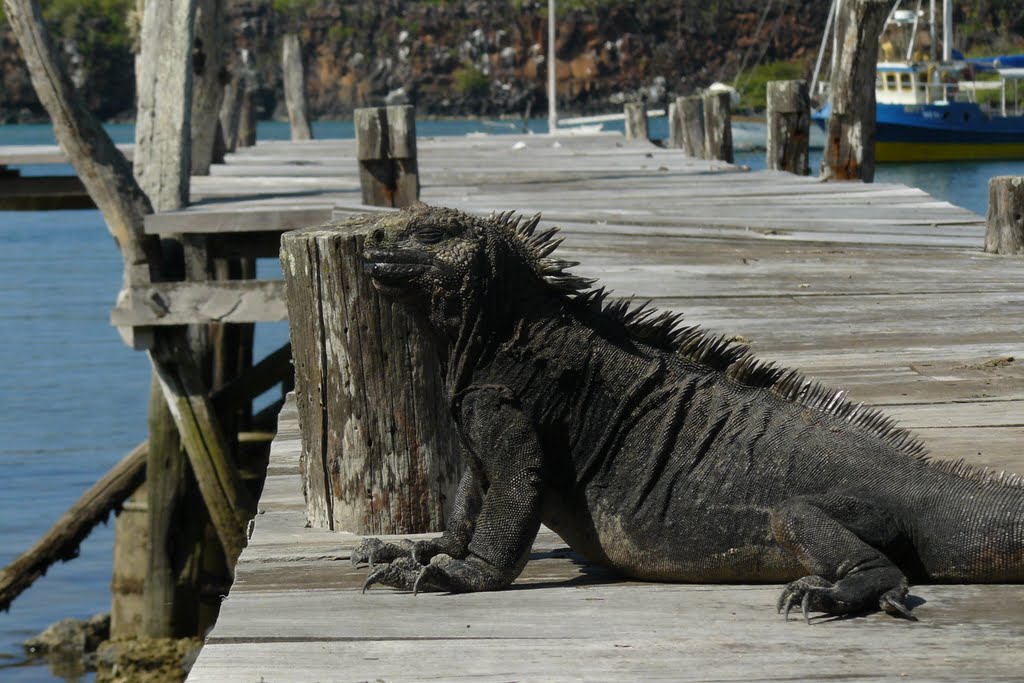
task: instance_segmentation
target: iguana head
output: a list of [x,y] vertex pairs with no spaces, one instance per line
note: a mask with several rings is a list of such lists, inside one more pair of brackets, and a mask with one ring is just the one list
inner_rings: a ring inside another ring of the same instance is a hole
[[510,213],[481,217],[446,208],[416,204],[401,211],[380,216],[370,228],[364,243],[364,255],[373,284],[383,295],[409,303],[427,313],[432,323],[442,331],[453,332],[486,307],[500,307],[513,299],[521,300],[537,293],[559,288],[576,290],[587,286],[591,282],[570,275],[563,269],[572,264],[547,258],[561,240],[553,239],[555,228],[535,234],[539,216],[523,221]]

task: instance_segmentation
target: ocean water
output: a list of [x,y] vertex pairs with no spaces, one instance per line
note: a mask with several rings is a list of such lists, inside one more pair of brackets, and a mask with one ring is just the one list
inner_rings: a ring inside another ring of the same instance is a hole
[[[145,436],[149,367],[145,355],[126,348],[107,320],[120,284],[122,261],[97,211],[0,212],[0,480],[0,567],[31,545],[80,494]],[[57,566],[14,602],[8,613],[0,613],[0,681],[62,680],[40,663],[26,660],[20,643],[65,616],[83,618],[108,610],[113,532],[110,524],[99,526],[82,545],[79,558]],[[975,163],[882,165],[877,170],[876,181],[906,183],[981,214],[986,212],[988,178],[998,175],[1024,175],[1024,162],[979,162]],[[416,122],[419,136],[522,132],[522,121],[424,120]],[[50,126],[0,126],[0,144],[53,144]],[[257,350],[268,351],[287,338],[285,325],[258,327]],[[352,122],[314,122],[314,133],[317,138],[352,137]],[[260,123],[259,139],[287,139],[288,126],[278,123]],[[738,153],[736,162],[763,169],[763,152]],[[133,133],[130,125],[112,125],[109,129],[116,142],[130,142]],[[71,173],[70,168],[22,167],[23,174]],[[666,136],[665,119],[651,120],[652,138]],[[526,124],[532,132],[545,132],[546,122],[533,119]],[[272,274],[277,265],[271,261],[259,264],[263,275]],[[812,169],[820,162],[820,153],[812,156]]]

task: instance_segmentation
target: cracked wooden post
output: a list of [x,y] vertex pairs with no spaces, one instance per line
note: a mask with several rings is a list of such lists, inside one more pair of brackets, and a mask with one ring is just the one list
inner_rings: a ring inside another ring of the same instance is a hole
[[831,94],[832,110],[829,120],[820,176],[822,180],[852,180],[873,181],[875,160],[874,149],[876,109],[875,85],[879,38],[892,3],[887,0],[847,0],[841,4],[837,14],[836,33],[838,37],[839,54],[831,75]]
[[810,125],[810,100],[807,82],[802,80],[774,81],[768,83],[767,96],[767,125],[766,168],[770,170],[779,170],[801,175],[809,175],[808,157]]
[[355,133],[363,204],[401,208],[418,202],[420,187],[419,183],[415,126],[415,108],[409,105],[356,109],[354,113]]
[[222,162],[223,153],[218,155],[217,138],[219,122],[219,113],[224,97],[224,85],[225,71],[223,47],[224,37],[224,0],[198,0],[195,22],[192,59],[193,79],[191,117],[191,175],[208,175],[212,163]]
[[731,128],[731,96],[729,92],[707,92],[702,96],[703,104],[704,142],[704,158],[732,163],[734,159],[733,144]]
[[289,33],[283,37],[282,52],[282,64],[284,91],[290,124],[292,140],[309,140],[313,138],[307,114],[307,102],[305,90],[305,82],[301,48],[297,34]]
[[704,147],[704,107],[702,98],[699,94],[677,98],[675,102],[676,107],[675,111],[679,121],[679,148],[688,156],[695,158],[705,158]]
[[985,251],[990,253],[1024,255],[1024,176],[999,176],[990,178]]
[[371,220],[359,217],[338,224],[287,233],[282,237],[281,258],[286,284],[298,410],[303,442],[301,465],[309,524],[362,534],[408,534],[442,529],[461,474],[461,450],[450,415],[435,341],[423,333],[405,308],[378,295],[365,272],[361,252],[362,239]]
[[627,140],[649,140],[648,118],[645,104],[640,102],[635,103],[627,103],[624,105],[625,123],[625,136]]

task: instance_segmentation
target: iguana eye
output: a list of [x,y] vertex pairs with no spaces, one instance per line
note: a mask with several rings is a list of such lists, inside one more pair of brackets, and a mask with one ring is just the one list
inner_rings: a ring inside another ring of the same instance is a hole
[[424,244],[436,244],[440,242],[445,238],[445,234],[440,230],[433,228],[422,228],[424,229],[417,230],[414,236],[416,240]]

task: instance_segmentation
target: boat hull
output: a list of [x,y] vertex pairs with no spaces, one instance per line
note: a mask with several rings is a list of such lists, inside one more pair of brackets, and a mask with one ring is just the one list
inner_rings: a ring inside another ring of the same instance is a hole
[[[910,105],[878,103],[876,111],[875,162],[953,161],[964,160],[1024,159],[1024,116],[989,116],[975,103],[951,102],[947,104]],[[827,104],[812,117],[825,129],[831,106]]]
[[947,104],[905,105],[878,103],[877,108],[875,157],[878,162],[897,161],[937,161],[1024,158],[1024,116],[989,116],[976,103],[962,102],[951,102]]

